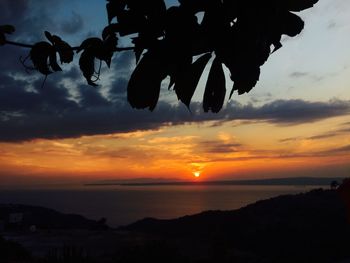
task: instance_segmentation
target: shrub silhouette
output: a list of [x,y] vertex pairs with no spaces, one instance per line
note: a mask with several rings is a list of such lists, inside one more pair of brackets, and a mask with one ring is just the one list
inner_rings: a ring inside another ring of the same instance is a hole
[[[109,68],[114,53],[129,50],[134,50],[137,64],[128,84],[128,100],[132,107],[140,109],[148,108],[152,111],[157,105],[162,81],[169,76],[170,80],[169,89],[173,87],[179,100],[189,107],[193,95],[203,71],[210,59],[214,56],[203,97],[203,107],[205,112],[220,112],[226,93],[226,83],[223,65],[229,69],[233,85],[230,98],[235,90],[240,94],[248,93],[259,80],[260,68],[268,59],[271,54],[282,47],[281,36],[286,35],[293,37],[299,34],[304,28],[304,21],[294,13],[312,7],[319,0],[270,0],[253,2],[242,0],[179,0],[179,5],[167,9],[164,0],[107,0],[106,6],[109,24],[103,29],[101,37],[85,39],[79,47],[72,47],[58,36],[45,32],[48,42],[44,41],[31,45],[17,43],[7,40],[7,34],[13,33],[14,27],[6,25],[0,27],[0,45],[12,44],[31,48],[30,54],[23,62],[27,69],[35,69],[46,76],[54,72],[62,70],[57,61],[56,55],[59,54],[61,63],[71,63],[74,51],[81,53],[79,62],[80,68],[89,85],[97,86],[96,82],[99,78],[99,70],[95,70],[95,60],[104,61]],[[118,47],[118,38],[134,35],[132,47],[124,48]],[[200,12],[203,16],[202,22],[198,22],[197,16]],[[28,65],[27,59],[31,60],[32,65]]]
[[350,178],[345,178],[347,179],[344,179],[343,183],[338,187],[338,191],[345,204],[347,211],[348,221],[350,225]]

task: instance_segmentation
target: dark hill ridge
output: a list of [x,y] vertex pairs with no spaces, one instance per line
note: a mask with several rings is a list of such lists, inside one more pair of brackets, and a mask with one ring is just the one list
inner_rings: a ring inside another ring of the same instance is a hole
[[[46,248],[46,252],[62,250],[65,256],[64,244],[70,244],[74,248],[80,248],[84,251],[89,251],[89,258],[84,257],[64,260],[57,258],[46,261],[38,261],[45,263],[57,262],[126,263],[132,262],[203,263],[297,263],[344,263],[350,261],[350,222],[347,221],[346,208],[339,193],[344,197],[344,191],[348,192],[348,187],[340,191],[318,189],[307,193],[281,196],[258,202],[234,211],[208,211],[195,215],[169,220],[145,219],[116,230],[112,229],[105,231],[73,231],[73,229],[90,229],[100,224],[95,221],[86,219],[80,216],[63,214],[50,209],[21,205],[0,205],[0,221],[7,217],[12,213],[23,213],[23,226],[28,226],[34,223],[40,228],[58,229],[58,231],[44,231],[35,235],[31,233],[20,232],[21,238],[16,240],[31,252]],[[26,251],[14,244],[0,240],[0,249],[9,248],[11,259],[17,259],[20,251],[26,257]],[[36,257],[23,262],[38,262]],[[13,261],[2,261],[0,252],[0,262],[15,262]],[[69,229],[68,233],[63,231],[60,229]]]
[[[3,221],[7,228],[16,228],[29,229],[30,226],[34,225],[38,228],[43,229],[88,229],[105,228],[104,222],[100,222],[93,220],[87,219],[81,215],[71,214],[66,214],[58,212],[54,210],[42,207],[25,205],[17,204],[0,204],[0,221]],[[19,215],[18,222],[12,223],[10,219],[11,215]]]
[[345,258],[350,258],[350,225],[347,220],[345,207],[343,202],[336,191],[318,189],[304,194],[282,196],[262,201],[256,203],[235,211],[210,211],[195,215],[169,220],[145,219],[119,229],[140,233],[155,235],[160,238],[186,241],[193,240],[211,247],[216,247],[217,255],[230,255],[220,261],[229,262],[235,258],[235,262],[337,262]]

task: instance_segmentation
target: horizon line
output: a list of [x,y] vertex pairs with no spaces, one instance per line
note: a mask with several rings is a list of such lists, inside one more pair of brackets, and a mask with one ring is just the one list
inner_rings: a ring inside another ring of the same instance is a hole
[[175,186],[198,185],[267,185],[299,185],[297,186],[306,185],[318,185],[322,186],[326,185],[328,186],[333,181],[342,181],[348,177],[287,177],[285,178],[277,178],[257,179],[237,180],[233,179],[229,180],[200,181],[176,181],[142,182],[113,182],[87,183],[83,185],[86,186],[142,186]]

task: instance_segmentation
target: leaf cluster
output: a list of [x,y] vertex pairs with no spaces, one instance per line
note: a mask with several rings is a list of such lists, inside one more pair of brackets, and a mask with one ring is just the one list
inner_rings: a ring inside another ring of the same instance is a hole
[[[198,83],[207,64],[212,60],[203,95],[203,108],[205,112],[220,112],[226,95],[226,78],[224,72],[224,65],[229,71],[233,85],[230,96],[236,91],[240,94],[248,93],[258,82],[260,75],[260,68],[268,59],[271,54],[282,47],[281,40],[282,35],[293,37],[299,34],[304,28],[304,21],[295,13],[311,7],[319,0],[273,0],[257,1],[233,0],[179,0],[179,5],[167,8],[163,0],[107,0],[108,26],[103,30],[101,38],[97,37],[84,40],[79,47],[72,47],[58,36],[45,32],[48,41],[39,42],[32,47],[29,56],[33,64],[33,68],[45,75],[62,70],[57,61],[57,53],[60,57],[61,63],[70,63],[73,59],[73,50],[81,54],[79,62],[80,68],[89,85],[97,86],[95,82],[99,79],[99,69],[96,73],[95,60],[104,61],[109,68],[114,52],[131,49],[135,52],[136,67],[131,76],[128,85],[128,100],[132,107],[140,109],[148,108],[152,111],[157,106],[162,82],[165,78],[170,77],[169,89],[173,88],[179,100],[189,107]],[[132,36],[134,47],[124,49],[118,47],[118,38]],[[5,35],[15,30],[9,26],[1,26],[0,31],[0,46],[6,43]]]

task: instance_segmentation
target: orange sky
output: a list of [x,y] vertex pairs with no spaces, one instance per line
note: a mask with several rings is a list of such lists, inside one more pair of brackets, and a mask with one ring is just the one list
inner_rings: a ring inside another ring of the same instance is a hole
[[154,178],[171,178],[179,180],[195,180],[194,172],[201,172],[200,180],[216,180],[221,179],[277,177],[305,175],[310,176],[345,176],[350,173],[350,150],[344,146],[350,146],[350,138],[349,133],[344,131],[350,118],[346,116],[324,120],[314,123],[290,126],[278,126],[264,122],[243,122],[235,121],[226,123],[221,126],[216,126],[209,122],[199,125],[183,125],[171,127],[164,127],[159,130],[83,137],[73,139],[45,140],[40,139],[28,142],[18,143],[0,143],[0,173],[2,177],[2,185],[17,184],[34,184],[42,181],[46,183],[73,182],[77,181],[90,182],[113,179]]

